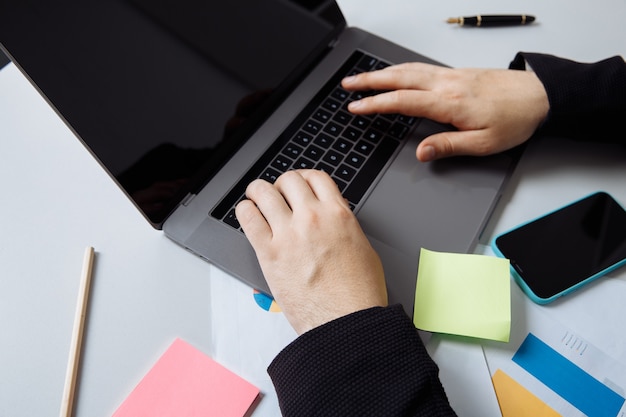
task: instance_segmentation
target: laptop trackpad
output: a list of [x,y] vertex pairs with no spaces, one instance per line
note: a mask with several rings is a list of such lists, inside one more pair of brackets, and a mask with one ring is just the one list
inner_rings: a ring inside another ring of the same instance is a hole
[[[489,157],[455,157],[427,163],[420,163],[415,156],[415,150],[422,135],[414,134],[398,155],[357,214],[364,231],[369,235],[409,255],[418,253],[421,247],[431,250],[453,252],[465,252],[472,250],[497,200],[511,167],[512,156],[502,154]],[[422,123],[419,130],[423,132],[430,124]]]
[[[405,254],[386,244],[370,236],[369,238],[372,245],[381,258],[384,264],[384,270],[387,284],[388,300],[390,305],[396,304],[400,303],[409,317],[413,317],[416,284],[417,280],[418,257],[418,253],[410,254]],[[420,330],[420,336],[425,344],[430,339],[431,333]]]
[[402,252],[371,236],[369,236],[370,243],[379,255],[383,263],[385,275],[387,283],[388,298],[390,304],[402,304],[406,313],[411,317],[413,313],[415,288],[416,284],[418,260],[418,251],[411,255]]

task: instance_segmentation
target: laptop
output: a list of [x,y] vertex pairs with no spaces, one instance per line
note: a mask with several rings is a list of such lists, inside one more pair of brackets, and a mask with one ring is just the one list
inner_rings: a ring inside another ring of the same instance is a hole
[[53,2],[43,0],[6,0],[0,3],[0,43],[4,51],[29,79],[156,230],[160,230],[173,241],[258,290],[270,293],[253,251],[234,216],[233,207],[242,198],[245,187],[254,177],[273,181],[283,171],[298,168],[322,169],[332,175],[353,209],[384,265],[390,303],[400,303],[412,315],[420,248],[459,253],[472,251],[519,156],[513,152],[482,158],[459,157],[425,164],[415,160],[416,145],[429,134],[451,128],[426,120],[394,115],[355,116],[346,111],[345,104],[359,95],[340,89],[339,82],[347,74],[372,70],[405,61],[437,62],[358,28],[349,27],[335,0],[240,0],[218,1],[176,0],[68,0]]

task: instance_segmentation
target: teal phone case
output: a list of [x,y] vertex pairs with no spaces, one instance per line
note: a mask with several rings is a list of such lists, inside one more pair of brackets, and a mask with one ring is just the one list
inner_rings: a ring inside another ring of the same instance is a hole
[[[529,298],[535,303],[543,305],[550,303],[557,299],[574,291],[610,272],[626,264],[626,258],[594,274],[572,286],[548,298],[543,298],[534,293],[517,271],[512,264],[510,267],[511,275],[516,283]],[[490,245],[495,254],[499,257],[506,258],[497,246],[496,242],[499,237],[507,234],[523,227],[528,224],[538,220],[587,198],[604,191],[602,191],[592,193],[569,204],[560,207],[550,212],[523,223],[498,235],[492,239]]]

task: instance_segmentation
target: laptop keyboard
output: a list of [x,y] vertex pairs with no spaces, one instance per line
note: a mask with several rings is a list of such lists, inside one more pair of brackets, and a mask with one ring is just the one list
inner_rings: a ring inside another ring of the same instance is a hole
[[375,92],[348,92],[339,85],[344,76],[385,68],[389,64],[357,50],[342,67],[326,84],[309,104],[258,160],[210,214],[234,228],[241,230],[234,208],[238,202],[245,198],[245,189],[252,180],[261,178],[273,183],[284,172],[294,169],[318,169],[327,172],[333,179],[354,210],[387,163],[404,140],[417,119],[396,114],[354,115],[347,111],[348,103]]

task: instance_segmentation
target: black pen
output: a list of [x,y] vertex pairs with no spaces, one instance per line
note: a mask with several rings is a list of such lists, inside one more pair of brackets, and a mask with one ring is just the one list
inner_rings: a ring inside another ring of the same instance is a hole
[[496,26],[519,25],[523,25],[531,23],[535,20],[535,16],[522,14],[523,15],[482,15],[453,18],[449,18],[446,23],[457,23],[461,26],[492,27]]

